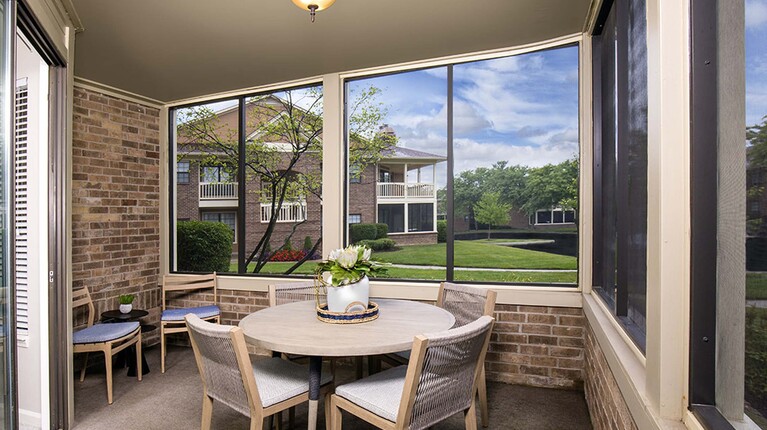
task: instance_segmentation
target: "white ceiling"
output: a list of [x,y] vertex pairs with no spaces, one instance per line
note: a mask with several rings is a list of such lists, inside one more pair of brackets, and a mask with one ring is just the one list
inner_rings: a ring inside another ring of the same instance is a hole
[[337,72],[525,44],[581,32],[591,0],[338,0],[329,10],[318,12],[316,22],[311,24],[308,12],[303,12],[289,0],[73,0],[85,30],[76,36],[75,75],[162,101],[172,101],[219,92]]

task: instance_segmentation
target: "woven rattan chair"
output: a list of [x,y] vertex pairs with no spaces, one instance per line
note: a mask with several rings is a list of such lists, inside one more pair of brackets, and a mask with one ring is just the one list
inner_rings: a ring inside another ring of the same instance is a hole
[[[166,347],[166,335],[176,333],[188,332],[184,319],[185,315],[191,313],[206,321],[215,321],[220,324],[220,310],[217,304],[217,277],[215,272],[211,274],[197,275],[163,275],[162,294],[162,311],[160,328],[161,346],[161,372],[165,374]],[[212,289],[212,300],[209,305],[204,306],[168,309],[166,303],[168,293],[180,292],[204,294],[200,291]]]
[[[190,313],[185,318],[196,360],[203,384],[203,397],[201,430],[209,430],[211,426],[213,401],[221,402],[251,419],[250,430],[263,429],[264,418],[307,401],[309,385],[307,367],[279,358],[267,358],[253,361],[248,353],[243,333],[239,327],[219,325],[207,322]],[[332,393],[332,376],[323,374],[321,393]]]
[[141,330],[139,322],[130,322],[94,324],[95,312],[95,307],[90,296],[88,289],[84,287],[73,292],[73,309],[88,305],[87,327],[73,332],[73,353],[86,353],[80,376],[80,382],[84,380],[86,372],[89,352],[103,352],[105,357],[107,392],[108,403],[113,404],[112,356],[117,353],[132,345],[136,346],[137,379],[142,381],[141,336]]
[[[300,281],[302,282],[297,282],[269,285],[269,303],[270,307],[295,302],[311,300],[315,300],[315,294],[314,281]],[[324,296],[324,292],[321,292],[321,296]]]
[[411,359],[408,365],[395,367],[357,381],[336,387],[336,393],[330,396],[331,411],[326,424],[327,428],[337,430],[342,428],[342,409],[382,429],[406,429],[417,430],[427,428],[459,412],[464,412],[466,429],[476,429],[475,395],[477,382],[490,338],[494,319],[488,316],[481,316],[477,321],[441,333],[416,336],[413,345]]
[[[476,320],[483,315],[493,316],[497,293],[491,290],[446,282],[440,284],[437,300],[437,306],[449,311],[455,318],[454,328],[463,326]],[[488,427],[489,419],[485,368],[483,364],[478,382],[479,405],[483,427]],[[390,364],[407,364],[411,351],[405,351],[400,353],[386,355],[385,360]]]

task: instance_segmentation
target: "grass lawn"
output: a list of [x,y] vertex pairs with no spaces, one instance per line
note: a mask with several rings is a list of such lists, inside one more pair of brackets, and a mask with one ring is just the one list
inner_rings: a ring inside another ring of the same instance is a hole
[[[518,283],[566,283],[573,284],[577,282],[577,273],[573,272],[558,273],[554,272],[497,272],[467,271],[457,270],[454,277],[459,281],[476,281]],[[399,268],[393,267],[388,269],[388,277],[396,279],[445,280],[445,270]],[[273,262],[266,265],[260,274],[283,274],[293,263],[281,262]],[[313,273],[316,263],[308,262],[297,269],[294,274],[309,275]],[[232,271],[236,272],[236,265],[232,265]],[[250,265],[251,270],[254,265]]]
[[753,300],[767,300],[767,274],[761,273],[747,273],[746,282],[746,299]]
[[[529,269],[577,269],[577,261],[574,257],[497,245],[483,241],[455,241],[455,267],[464,267],[493,268],[516,269],[520,268]],[[373,258],[381,261],[399,264],[441,266],[445,266],[446,252],[446,244],[441,244],[406,246],[394,251],[380,252],[374,252]]]

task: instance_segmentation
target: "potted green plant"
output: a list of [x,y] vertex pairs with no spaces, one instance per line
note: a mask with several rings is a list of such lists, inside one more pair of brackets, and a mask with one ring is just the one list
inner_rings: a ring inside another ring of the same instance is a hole
[[132,310],[132,303],[135,299],[135,295],[131,294],[121,295],[118,297],[119,305],[120,303],[119,309],[121,313],[126,314],[130,313]]
[[365,246],[351,245],[343,249],[337,249],[331,252],[327,260],[323,261],[318,264],[315,272],[319,280],[327,289],[328,311],[333,312],[345,312],[364,311],[369,301],[369,280],[368,275],[381,275],[387,272],[384,264],[371,260],[371,250]]

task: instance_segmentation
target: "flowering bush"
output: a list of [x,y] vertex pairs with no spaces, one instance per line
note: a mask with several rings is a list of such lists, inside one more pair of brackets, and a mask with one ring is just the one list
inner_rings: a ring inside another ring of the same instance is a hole
[[306,256],[306,252],[302,250],[290,250],[284,249],[276,251],[270,256],[269,261],[277,262],[281,262],[298,261],[302,259]]
[[386,269],[383,264],[370,259],[371,255],[371,250],[365,246],[351,245],[344,249],[338,249],[331,252],[327,260],[318,264],[316,271],[323,283],[327,285],[337,286],[346,285],[358,282],[366,275],[378,275],[386,273]]

